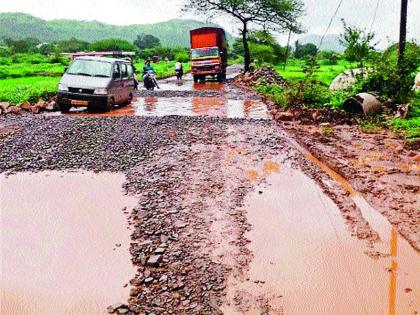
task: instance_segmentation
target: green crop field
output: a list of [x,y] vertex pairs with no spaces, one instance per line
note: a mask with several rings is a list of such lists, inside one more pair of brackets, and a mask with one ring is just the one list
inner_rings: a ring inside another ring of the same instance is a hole
[[[357,68],[356,63],[352,63],[342,60],[338,61],[336,65],[328,65],[326,61],[322,60],[319,62],[320,66],[316,72],[316,76],[318,80],[326,84],[326,85],[330,85],[334,78],[341,73],[346,70]],[[286,70],[283,70],[283,65],[276,66],[275,69],[281,76],[287,80],[294,80],[303,78],[305,75],[303,69],[305,62],[301,60],[292,59],[287,62]]]
[[0,101],[4,101],[9,102],[13,104],[19,104],[23,102],[28,100],[32,102],[36,102],[40,98],[56,93],[60,77],[25,77],[24,78],[10,79],[4,79],[0,80]]

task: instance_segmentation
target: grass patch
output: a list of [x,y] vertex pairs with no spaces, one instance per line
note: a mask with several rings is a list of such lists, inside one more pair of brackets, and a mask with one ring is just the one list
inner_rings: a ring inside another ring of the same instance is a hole
[[412,101],[411,106],[410,112],[408,114],[406,119],[395,118],[390,121],[390,125],[394,131],[401,134],[406,137],[411,141],[420,141],[420,93],[416,93]]
[[[336,65],[327,65],[321,59],[319,68],[315,73],[315,78],[321,82],[329,86],[332,82],[335,77],[341,73],[346,70],[357,68],[357,64],[353,63],[343,60],[339,60]],[[276,70],[284,79],[294,81],[305,78],[305,75],[302,68],[306,65],[304,60],[289,59],[286,68],[287,69],[283,70],[283,65],[274,66]]]
[[52,63],[42,63],[38,64],[24,63],[17,63],[19,64],[4,65],[0,65],[0,79],[14,78],[18,78],[34,76],[50,76],[48,77],[61,76],[64,72],[64,66],[59,63],[50,64]]
[[362,120],[363,121],[359,121],[359,126],[360,130],[364,133],[371,134],[379,134],[381,131],[382,127],[374,122]]
[[42,98],[46,98],[55,94],[56,94],[58,87],[59,77],[25,77],[27,78],[9,79],[0,80],[0,101],[6,102],[10,102],[12,104],[19,104],[25,101],[35,102]]

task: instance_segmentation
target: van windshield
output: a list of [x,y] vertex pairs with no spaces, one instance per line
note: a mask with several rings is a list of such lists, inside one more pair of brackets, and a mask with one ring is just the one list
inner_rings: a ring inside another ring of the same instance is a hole
[[80,75],[98,77],[111,77],[111,71],[112,65],[110,62],[94,60],[89,60],[76,59],[70,66],[66,74],[75,75]]
[[219,55],[219,49],[216,47],[211,47],[209,48],[202,48],[192,49],[191,53],[192,59],[196,59],[208,57],[218,57]]

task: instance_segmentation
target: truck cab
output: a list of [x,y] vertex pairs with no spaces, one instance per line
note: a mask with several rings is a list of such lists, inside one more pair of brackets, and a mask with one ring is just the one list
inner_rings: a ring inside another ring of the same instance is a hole
[[190,31],[191,45],[191,51],[192,73],[195,82],[201,81],[205,81],[207,76],[211,76],[221,82],[226,79],[226,72],[228,56],[227,54],[228,48],[225,32],[223,29],[214,27],[204,27]]

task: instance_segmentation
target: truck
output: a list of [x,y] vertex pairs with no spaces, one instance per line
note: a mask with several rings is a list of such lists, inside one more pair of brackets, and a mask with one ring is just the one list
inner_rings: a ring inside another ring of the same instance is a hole
[[215,27],[204,27],[192,30],[190,33],[191,49],[192,74],[193,76],[194,82],[205,81],[207,76],[211,76],[221,82],[226,79],[226,70],[228,63],[228,44],[225,31],[221,28]]

